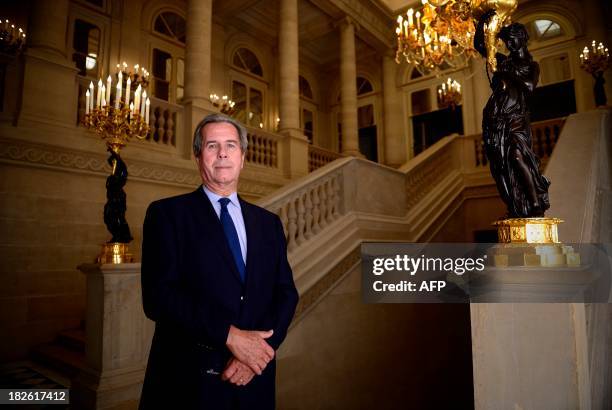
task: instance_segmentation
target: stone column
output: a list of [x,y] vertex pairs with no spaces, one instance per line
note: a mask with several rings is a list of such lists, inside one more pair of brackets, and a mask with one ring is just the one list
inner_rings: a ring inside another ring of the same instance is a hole
[[359,151],[358,136],[357,111],[356,70],[355,35],[355,24],[351,19],[347,17],[340,24],[340,61],[341,95],[341,113],[342,135],[342,153],[348,155],[364,157]]
[[18,120],[20,124],[31,122],[44,123],[48,125],[64,127],[73,127],[76,123],[77,98],[76,75],[77,71],[74,64],[69,58],[66,48],[69,0],[60,0],[52,2],[42,0],[38,0],[34,2],[30,18],[27,44],[28,48],[24,57],[24,70],[22,104]]
[[184,153],[187,158],[191,155],[191,136],[197,124],[213,109],[210,99],[211,63],[212,45],[212,0],[188,0],[187,5],[186,38],[185,61],[185,85],[183,105],[184,105],[186,138],[184,145]]
[[390,166],[395,167],[401,166],[406,160],[407,153],[406,140],[404,133],[404,121],[402,115],[402,111],[401,96],[396,87],[396,75],[398,66],[394,59],[394,53],[390,51],[390,54],[383,56],[383,95],[384,117],[385,163]]
[[[481,133],[482,131],[483,110],[492,92],[490,87],[485,68],[485,58],[477,58],[472,60],[472,64],[471,64],[474,75],[472,79],[473,89],[473,97],[474,133]],[[467,89],[467,83],[465,87]]]
[[77,408],[97,409],[120,408],[136,408],[139,401],[155,323],[146,318],[142,308],[140,263],[126,263],[122,264],[86,264],[78,267],[86,276],[87,290],[86,323],[86,369],[78,374],[72,385],[71,397],[72,403]]
[[299,70],[298,12],[298,0],[280,0],[280,15],[278,37],[280,89],[279,94],[279,132],[286,136],[283,144],[285,159],[285,173],[292,178],[308,174],[308,142],[300,129],[299,112],[299,88],[298,84]]
[[280,86],[279,113],[280,121],[279,128],[280,132],[291,130],[298,131],[300,127],[299,118],[299,89],[298,85],[299,67],[298,44],[298,9],[297,0],[281,0],[280,4],[279,39],[279,66]]

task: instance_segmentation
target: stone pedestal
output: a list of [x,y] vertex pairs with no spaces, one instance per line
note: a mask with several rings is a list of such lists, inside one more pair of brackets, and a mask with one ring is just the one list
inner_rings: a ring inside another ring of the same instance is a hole
[[137,408],[143,383],[154,324],[145,317],[142,307],[140,277],[140,262],[126,264],[85,264],[78,267],[87,277],[86,344],[86,361],[87,369],[81,372],[73,382],[70,398],[74,409],[118,409]]
[[284,168],[284,172],[287,177],[294,179],[308,174],[308,157],[309,159],[308,148],[309,144],[307,138],[298,130],[285,130],[280,133],[286,136],[285,137],[282,143],[282,154],[286,160],[283,160]]

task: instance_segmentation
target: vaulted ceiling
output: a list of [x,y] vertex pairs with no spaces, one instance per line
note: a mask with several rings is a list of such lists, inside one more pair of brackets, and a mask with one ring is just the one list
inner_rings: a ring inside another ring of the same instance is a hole
[[[344,13],[329,2],[302,0],[298,0],[299,38],[301,56],[307,58],[311,61],[322,66],[333,64],[339,61],[340,53],[339,42],[340,44],[339,29],[335,23],[339,21],[344,17]],[[249,33],[265,42],[273,45],[277,43],[280,0],[217,0],[213,6],[213,14],[222,20],[226,24],[230,24],[241,30]],[[375,54],[375,47],[362,39],[358,33],[356,40],[356,52],[359,59]]]

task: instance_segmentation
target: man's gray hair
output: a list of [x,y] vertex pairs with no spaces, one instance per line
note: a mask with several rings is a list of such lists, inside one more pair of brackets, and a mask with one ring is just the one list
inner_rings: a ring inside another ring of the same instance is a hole
[[203,138],[202,131],[207,124],[214,123],[222,123],[220,122],[228,123],[234,126],[237,130],[240,142],[240,147],[242,152],[245,153],[248,145],[247,134],[246,128],[236,120],[228,116],[218,113],[214,113],[207,116],[196,126],[193,138],[193,152],[195,157],[199,157],[202,150],[202,142]]

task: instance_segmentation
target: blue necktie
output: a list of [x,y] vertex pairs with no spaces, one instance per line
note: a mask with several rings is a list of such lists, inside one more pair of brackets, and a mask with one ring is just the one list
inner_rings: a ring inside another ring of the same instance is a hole
[[240,275],[241,280],[244,284],[245,276],[245,265],[243,260],[238,236],[236,228],[228,211],[227,206],[231,199],[223,197],[218,200],[221,205],[220,219],[226,238]]

